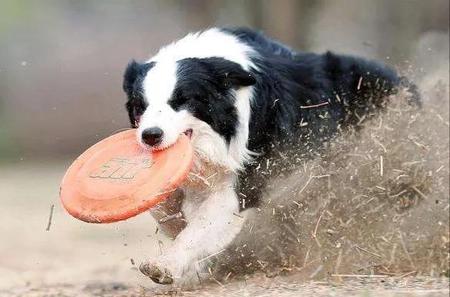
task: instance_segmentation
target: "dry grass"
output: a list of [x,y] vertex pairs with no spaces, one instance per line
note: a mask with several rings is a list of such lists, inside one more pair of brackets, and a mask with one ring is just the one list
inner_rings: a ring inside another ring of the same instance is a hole
[[218,274],[238,274],[243,271],[264,270],[268,275],[296,271],[302,279],[320,279],[327,278],[339,281],[350,275],[405,276],[434,276],[449,275],[449,113],[448,84],[439,82],[424,92],[424,106],[420,110],[405,103],[409,94],[403,93],[392,97],[384,113],[369,120],[361,122],[358,131],[348,131],[331,143],[321,155],[315,159],[301,164],[296,172],[286,178],[274,178],[267,190],[266,204],[253,214],[254,222],[248,225],[228,257],[239,258],[234,263],[242,263],[239,268],[227,266],[226,261],[218,261],[215,267]]

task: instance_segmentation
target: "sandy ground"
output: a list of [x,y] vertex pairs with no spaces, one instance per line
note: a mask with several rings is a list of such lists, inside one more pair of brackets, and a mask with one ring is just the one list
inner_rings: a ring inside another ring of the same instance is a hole
[[249,296],[259,296],[263,297],[270,296],[284,297],[303,296],[315,296],[320,297],[330,296],[363,297],[375,296],[392,297],[411,297],[428,296],[433,297],[448,296],[448,283],[444,280],[431,280],[415,279],[391,280],[387,282],[373,281],[349,281],[337,284],[326,282],[312,282],[300,284],[294,280],[274,279],[269,279],[262,277],[255,277],[245,282],[236,282],[221,286],[217,285],[206,285],[197,290],[179,292],[179,291],[156,292],[139,287],[128,286],[121,283],[101,283],[82,285],[61,284],[50,286],[28,287],[4,291],[5,296],[109,296],[113,297],[124,296],[184,296],[189,297],[200,296],[228,296],[232,297]]
[[[21,163],[13,165],[1,165],[0,194],[1,207],[0,212],[0,296],[154,296],[164,294],[183,296],[309,296],[313,295],[318,296],[449,296],[448,279],[431,279],[404,277],[390,278],[355,278],[300,282],[294,274],[272,278],[256,275],[247,279],[224,284],[209,283],[194,291],[175,292],[147,289],[150,284],[148,280],[141,276],[132,262],[138,263],[146,255],[156,255],[168,240],[161,233],[155,234],[155,224],[150,215],[145,213],[128,221],[107,225],[96,225],[83,223],[74,219],[64,212],[58,200],[58,184],[69,162],[38,163],[25,160]],[[54,213],[50,230],[46,232],[51,205],[55,205]]]

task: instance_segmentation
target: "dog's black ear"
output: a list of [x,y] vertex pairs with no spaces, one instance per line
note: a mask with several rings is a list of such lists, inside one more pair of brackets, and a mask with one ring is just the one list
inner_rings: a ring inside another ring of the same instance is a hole
[[238,66],[238,68],[231,69],[229,72],[225,72],[224,75],[225,76],[224,80],[225,84],[228,84],[235,88],[250,86],[255,84],[256,82],[255,78],[253,76],[250,72],[245,71],[241,66]]
[[131,60],[125,70],[123,84],[123,90],[128,94],[132,94],[137,91],[138,83],[142,81],[148,71],[152,68],[154,64],[153,62],[149,63],[139,63],[134,60]]
[[213,69],[215,74],[224,86],[227,87],[239,88],[254,85],[256,82],[256,80],[252,74],[248,71],[244,70],[242,66],[234,62],[221,58],[214,57],[202,59]]

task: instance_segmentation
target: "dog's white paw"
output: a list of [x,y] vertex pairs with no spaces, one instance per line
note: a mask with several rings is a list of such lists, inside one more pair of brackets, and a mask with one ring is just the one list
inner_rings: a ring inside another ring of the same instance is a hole
[[145,261],[140,265],[139,269],[142,273],[150,278],[155,283],[163,285],[171,285],[176,288],[190,288],[200,285],[205,276],[200,272],[201,268],[199,265],[191,265],[187,266],[175,261],[170,261],[169,258],[160,258],[162,259]]
[[143,274],[147,276],[156,283],[166,285],[173,284],[175,277],[179,276],[175,274],[175,270],[168,265],[159,261],[146,261],[140,264],[139,269]]

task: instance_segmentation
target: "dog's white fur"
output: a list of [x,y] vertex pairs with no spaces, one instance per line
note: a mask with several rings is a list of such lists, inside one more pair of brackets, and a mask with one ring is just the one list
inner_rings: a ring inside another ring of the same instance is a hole
[[203,32],[193,33],[163,48],[147,62],[156,62],[155,66],[149,71],[144,81],[144,95],[151,104],[141,118],[141,122],[137,131],[137,136],[140,142],[142,131],[147,128],[157,126],[163,130],[165,136],[162,142],[156,149],[163,149],[173,144],[181,133],[190,128],[194,128],[193,143],[196,150],[200,155],[210,161],[223,166],[233,171],[241,169],[243,164],[251,159],[251,153],[247,148],[247,143],[249,131],[248,126],[250,115],[250,102],[252,95],[252,87],[242,88],[236,91],[236,104],[239,120],[237,137],[233,137],[228,148],[223,138],[213,130],[208,125],[182,110],[178,112],[174,111],[167,103],[173,92],[176,82],[177,61],[187,58],[198,58],[221,57],[239,64],[243,69],[247,70],[251,67],[256,68],[248,57],[256,54],[252,49],[233,36],[216,29],[211,29]]
[[144,265],[155,267],[162,271],[167,270],[176,282],[184,279],[201,268],[201,259],[219,252],[225,248],[240,231],[244,222],[245,212],[239,215],[239,203],[234,189],[238,171],[251,159],[251,152],[246,148],[249,132],[250,104],[252,96],[252,87],[246,87],[235,91],[236,105],[239,121],[237,132],[228,145],[223,138],[206,123],[196,118],[185,110],[175,111],[168,104],[176,83],[177,61],[186,58],[198,58],[221,57],[239,64],[245,70],[253,66],[248,56],[255,55],[254,51],[231,35],[216,29],[211,29],[200,33],[190,34],[184,38],[161,49],[149,62],[156,62],[155,66],[149,71],[144,80],[144,95],[149,104],[141,119],[137,133],[138,140],[142,143],[141,134],[144,129],[157,126],[164,131],[163,141],[155,149],[162,149],[175,143],[180,134],[189,129],[193,129],[192,142],[196,155],[196,166],[201,174],[206,164],[212,164],[221,171],[214,184],[204,187],[190,187],[189,184],[184,187],[185,197],[182,208],[187,225],[174,240],[173,246],[157,259],[149,259]]

